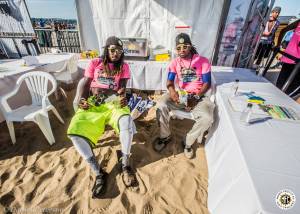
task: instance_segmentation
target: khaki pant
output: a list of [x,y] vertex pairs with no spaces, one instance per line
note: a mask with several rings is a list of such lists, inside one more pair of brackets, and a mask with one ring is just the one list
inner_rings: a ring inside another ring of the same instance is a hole
[[[198,138],[198,142],[201,142],[203,137],[204,132],[209,129],[213,122],[213,114],[215,105],[205,96],[195,107],[192,111],[194,118],[195,122],[191,130],[187,134],[185,141],[186,145],[191,146]],[[170,116],[170,110],[180,110],[185,111],[183,105],[178,105],[173,102],[170,98],[169,94],[167,93],[162,96],[159,102],[158,101],[156,115],[157,113],[157,119],[159,123],[160,131],[160,138],[165,138],[171,135],[169,126]]]

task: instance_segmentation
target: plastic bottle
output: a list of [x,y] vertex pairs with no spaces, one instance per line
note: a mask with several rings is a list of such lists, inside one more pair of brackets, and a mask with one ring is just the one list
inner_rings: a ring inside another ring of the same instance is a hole
[[233,97],[237,96],[238,92],[237,94],[239,86],[239,79],[236,79],[234,83],[232,84],[231,91],[231,96]]
[[253,104],[252,103],[248,103],[247,106],[243,112],[241,113],[240,120],[243,124],[248,125],[249,125],[251,115],[252,111]]
[[179,91],[178,89],[179,101],[180,103],[186,105],[187,106],[188,95],[187,91],[180,89]]
[[110,96],[105,99],[104,102],[107,103],[111,102],[116,105],[120,103],[120,97],[114,94]]

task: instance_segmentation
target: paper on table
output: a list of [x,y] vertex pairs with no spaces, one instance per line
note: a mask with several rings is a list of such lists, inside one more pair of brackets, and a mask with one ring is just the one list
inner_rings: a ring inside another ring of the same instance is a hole
[[[246,97],[229,97],[228,100],[230,104],[231,108],[232,106],[233,111],[241,112],[245,111],[244,110],[247,106],[248,102]],[[258,105],[254,104],[252,108],[252,112],[253,114],[268,115],[268,114],[261,109]]]
[[[292,108],[288,107],[283,107],[278,105],[262,104],[265,106],[270,106],[272,109],[269,113],[261,109],[258,104],[253,104],[252,111],[253,114],[258,115],[270,116],[274,119],[284,121],[296,122],[298,123],[300,122],[300,118],[296,111]],[[248,102],[246,101],[248,100],[242,97],[232,97],[227,99],[232,109],[237,112],[242,112],[246,107]],[[284,108],[287,112],[287,113],[291,115],[291,118],[286,117],[282,116],[279,115],[280,112],[279,112],[275,109],[279,107]]]
[[34,65],[38,65],[39,63],[39,59],[38,61],[37,57],[33,56],[27,56],[23,57],[23,58],[25,62],[25,65],[29,66]]
[[51,48],[50,51],[53,55],[54,54],[62,53],[63,52],[59,49],[55,48]]

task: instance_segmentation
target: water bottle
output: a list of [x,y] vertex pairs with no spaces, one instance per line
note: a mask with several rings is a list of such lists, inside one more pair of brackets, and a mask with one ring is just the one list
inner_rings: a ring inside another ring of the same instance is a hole
[[231,96],[233,97],[237,96],[237,94],[239,86],[239,79],[236,79],[234,83],[232,84],[231,91]]
[[106,103],[110,103],[110,102],[114,104],[115,105],[119,105],[120,103],[120,97],[114,94],[108,97],[103,101]]
[[248,103],[246,108],[245,109],[241,114],[240,120],[243,124],[248,125],[249,125],[251,115],[252,111],[253,104],[252,103]]
[[187,91],[180,89],[179,91],[178,89],[179,101],[180,103],[185,105],[186,106],[187,106],[188,96],[188,95]]

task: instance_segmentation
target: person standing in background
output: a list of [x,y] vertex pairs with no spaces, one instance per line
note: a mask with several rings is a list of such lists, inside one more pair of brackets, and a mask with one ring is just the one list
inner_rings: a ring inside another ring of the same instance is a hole
[[257,50],[256,52],[255,59],[257,59],[255,63],[256,65],[260,65],[263,58],[264,58],[268,57],[269,54],[273,44],[275,33],[280,24],[280,23],[277,19],[281,11],[281,7],[274,7],[272,10],[272,12],[268,22],[267,22],[263,33]]
[[[289,25],[281,31],[278,40],[278,44],[280,44],[283,38],[286,33],[287,32],[291,30],[295,30],[294,31],[293,35],[284,52],[299,59],[300,61],[300,18]],[[283,64],[279,75],[276,84],[277,87],[281,89],[293,71],[296,64],[296,62],[288,57],[282,56],[280,60]],[[300,71],[298,71],[298,73],[286,91],[287,95],[291,93],[296,94],[299,86],[300,86]]]

